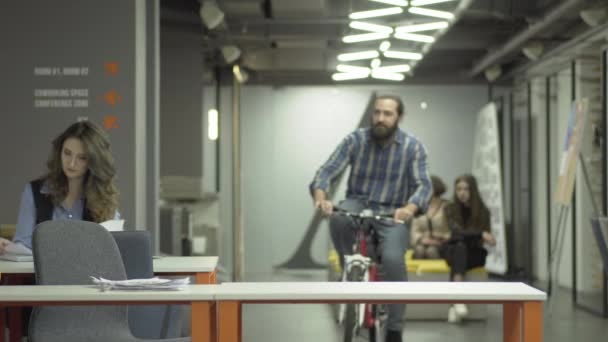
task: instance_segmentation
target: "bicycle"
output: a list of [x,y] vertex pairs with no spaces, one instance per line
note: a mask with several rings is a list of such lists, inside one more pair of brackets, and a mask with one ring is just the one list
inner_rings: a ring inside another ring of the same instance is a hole
[[[345,254],[342,276],[342,281],[377,281],[381,280],[380,256],[377,252],[378,242],[377,234],[373,228],[372,221],[388,221],[403,224],[403,221],[394,220],[392,214],[384,213],[375,213],[369,209],[365,209],[359,213],[350,212],[338,207],[334,207],[334,214],[353,218],[355,225],[355,238],[352,248],[352,254]],[[338,322],[344,324],[344,342],[352,342],[363,327],[369,331],[369,341],[374,342],[383,342],[384,334],[388,313],[384,304],[348,303],[340,305],[338,313]]]

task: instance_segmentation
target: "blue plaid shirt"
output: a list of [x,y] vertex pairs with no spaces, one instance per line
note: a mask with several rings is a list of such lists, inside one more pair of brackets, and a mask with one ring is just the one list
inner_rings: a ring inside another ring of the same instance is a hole
[[409,203],[417,204],[421,211],[426,211],[432,192],[432,188],[427,161],[427,153],[423,144],[414,137],[398,129],[392,142],[384,147],[373,141],[370,134],[370,128],[361,128],[350,134],[343,140],[324,165],[319,169],[310,185],[311,194],[316,189],[321,189],[327,193],[331,183],[347,166],[351,165],[346,197],[362,200],[375,210],[393,210]]

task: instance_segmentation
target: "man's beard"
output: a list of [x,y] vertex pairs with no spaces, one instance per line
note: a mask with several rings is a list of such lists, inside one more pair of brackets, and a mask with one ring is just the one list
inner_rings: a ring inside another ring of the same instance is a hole
[[391,138],[392,138],[395,133],[397,129],[397,125],[395,124],[394,126],[390,127],[386,126],[382,124],[378,123],[378,124],[374,125],[371,130],[371,136],[374,141],[382,143],[385,142]]

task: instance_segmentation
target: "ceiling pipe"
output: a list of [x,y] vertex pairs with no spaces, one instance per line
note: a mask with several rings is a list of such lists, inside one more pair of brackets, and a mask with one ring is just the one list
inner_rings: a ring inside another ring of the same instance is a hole
[[520,32],[514,36],[507,42],[497,50],[488,53],[478,62],[474,65],[469,74],[471,78],[482,72],[489,67],[500,62],[501,59],[511,53],[520,49],[522,45],[539,33],[547,28],[560,18],[577,10],[577,7],[583,5],[586,0],[567,0],[545,14],[543,18],[526,29]]
[[511,70],[501,78],[505,79],[509,79],[530,73],[534,75],[544,75],[551,72],[541,73],[535,73],[535,70],[545,67],[550,63],[552,59],[562,56],[566,56],[570,53],[576,55],[577,48],[583,48],[588,45],[603,39],[608,36],[608,23],[599,26],[591,28],[574,38],[558,46],[544,54],[542,59],[531,61],[525,64],[519,66]]

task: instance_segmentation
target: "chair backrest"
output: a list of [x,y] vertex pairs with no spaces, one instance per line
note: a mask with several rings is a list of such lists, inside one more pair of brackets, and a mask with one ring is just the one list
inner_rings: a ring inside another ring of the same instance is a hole
[[[179,337],[181,330],[181,317],[182,311],[179,306],[159,305],[132,305],[128,307],[128,318],[130,329],[134,336],[138,338],[153,339],[172,338]],[[120,251],[128,279],[134,279],[149,278],[154,276],[152,246],[151,237],[149,231],[120,231],[111,233],[115,240]]]
[[118,247],[128,279],[134,279],[149,278],[154,276],[153,265],[153,259],[150,233],[147,231],[117,231],[111,233]]
[[[34,264],[37,284],[46,285],[72,285],[91,284],[90,275],[115,280],[125,280],[126,274],[119,250],[112,235],[103,227],[95,223],[73,220],[54,220],[41,223],[34,229],[33,243]],[[35,307],[30,320],[29,337],[32,342],[77,341],[95,340],[94,337],[102,336],[107,340],[133,339],[128,326],[126,306],[109,306],[47,307]]]

